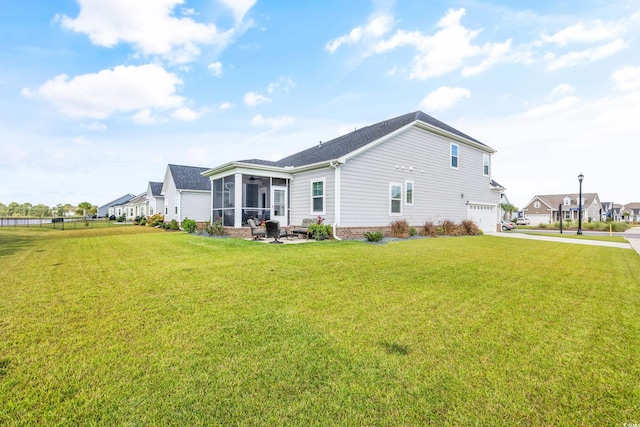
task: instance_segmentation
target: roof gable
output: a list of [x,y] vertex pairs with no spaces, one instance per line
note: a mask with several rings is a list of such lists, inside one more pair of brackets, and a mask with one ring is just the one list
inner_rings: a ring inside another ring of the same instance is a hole
[[448,125],[420,111],[416,111],[364,127],[329,141],[299,152],[277,161],[274,165],[283,167],[290,166],[297,167],[340,158],[356,151],[412,123],[419,121],[490,149],[488,146]]
[[162,188],[163,184],[162,182],[149,182],[149,188],[151,192],[150,196],[155,197],[161,197]]
[[177,190],[210,191],[210,179],[200,174],[208,170],[208,168],[168,164],[168,168],[172,177]]

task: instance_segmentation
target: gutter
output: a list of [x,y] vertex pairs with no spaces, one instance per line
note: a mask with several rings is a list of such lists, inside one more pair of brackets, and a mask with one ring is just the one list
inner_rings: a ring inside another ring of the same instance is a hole
[[340,215],[340,209],[341,205],[340,200],[340,178],[341,176],[340,171],[340,167],[342,163],[336,160],[332,160],[329,164],[334,169],[335,173],[334,178],[334,197],[335,203],[334,222],[332,225],[334,238],[339,241],[343,240],[337,235],[338,219]]

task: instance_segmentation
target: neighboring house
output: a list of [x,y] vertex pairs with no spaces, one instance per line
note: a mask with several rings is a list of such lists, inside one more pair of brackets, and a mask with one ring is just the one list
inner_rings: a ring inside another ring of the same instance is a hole
[[146,195],[147,199],[148,213],[149,216],[159,213],[164,215],[164,197],[162,194],[162,190],[163,182],[149,182],[148,185]]
[[[549,224],[560,220],[561,211],[563,220],[577,221],[579,216],[578,200],[579,194],[572,194],[540,195],[536,195],[523,209],[523,213],[524,217],[530,220],[531,225],[545,224]],[[604,210],[597,193],[582,193],[582,220],[586,222],[590,221],[599,221],[602,217]]]
[[230,162],[203,172],[211,181],[213,194],[210,207],[212,220],[222,219],[224,227],[245,228],[248,218],[279,220],[281,225],[299,224],[306,218],[320,216],[337,230],[337,235],[362,235],[363,228],[386,227],[395,220],[406,220],[410,225],[418,227],[429,221],[449,220],[457,222],[471,218],[484,232],[496,231],[500,214],[499,206],[504,188],[491,180],[491,156],[495,153],[494,149],[422,112],[417,111],[368,126],[274,162],[256,159]]
[[625,204],[622,210],[623,210],[624,220],[632,222],[640,222],[640,203],[636,202]]
[[181,223],[185,218],[192,219],[201,222],[211,221],[211,183],[209,179],[201,174],[209,169],[199,167],[175,165],[169,164],[167,167],[160,194],[164,197],[164,207],[165,221],[170,221],[174,219]]
[[603,202],[603,213],[602,220],[605,221],[608,219],[613,218],[613,222],[614,221],[618,222],[623,220],[623,214],[622,216],[623,209],[623,205],[619,204],[616,204],[612,202]]
[[117,213],[116,207],[121,205],[136,197],[132,194],[127,194],[123,196],[110,202],[104,205],[99,207],[98,212],[98,217],[102,217],[114,215],[114,216],[118,216],[122,215],[122,209],[120,209],[120,213]]
[[125,204],[123,206],[123,210],[125,217],[127,221],[133,221],[135,218],[140,217],[147,216],[147,193],[145,192],[133,198]]

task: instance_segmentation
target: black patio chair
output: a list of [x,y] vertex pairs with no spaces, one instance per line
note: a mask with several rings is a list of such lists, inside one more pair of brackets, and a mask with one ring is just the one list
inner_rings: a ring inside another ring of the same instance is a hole
[[265,221],[266,231],[266,238],[274,238],[274,242],[270,242],[278,244],[283,242],[278,239],[281,237],[286,237],[286,230],[280,228],[279,221],[271,220]]

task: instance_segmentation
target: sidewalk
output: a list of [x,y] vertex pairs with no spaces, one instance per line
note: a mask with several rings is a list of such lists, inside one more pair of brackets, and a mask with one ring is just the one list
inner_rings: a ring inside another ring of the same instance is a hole
[[532,235],[521,233],[503,232],[489,233],[490,235],[495,236],[512,238],[516,238],[564,243],[575,244],[589,245],[627,249],[634,249],[640,256],[640,227],[635,227],[624,232],[624,238],[628,240],[629,243],[608,242],[604,241],[581,239],[575,239],[562,237],[544,236]]

